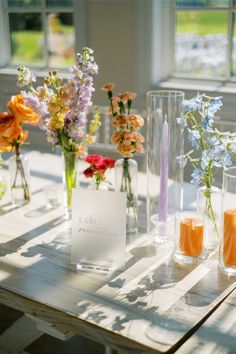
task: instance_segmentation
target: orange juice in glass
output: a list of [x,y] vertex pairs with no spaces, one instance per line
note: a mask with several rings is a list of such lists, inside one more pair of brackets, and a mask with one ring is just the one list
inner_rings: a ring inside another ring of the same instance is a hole
[[236,275],[236,167],[231,167],[224,170],[223,177],[223,182],[222,205],[222,214],[221,237],[221,241],[219,257],[219,267],[225,272],[232,275]]
[[175,260],[181,263],[190,263],[201,262],[207,258],[208,253],[205,247],[204,232],[204,225],[202,216],[196,213],[187,212],[184,212],[176,214],[176,241],[174,255]]

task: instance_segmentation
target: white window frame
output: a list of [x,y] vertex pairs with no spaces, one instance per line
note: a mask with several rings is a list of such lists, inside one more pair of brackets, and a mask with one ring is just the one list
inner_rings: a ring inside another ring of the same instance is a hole
[[79,52],[85,45],[86,41],[86,25],[85,20],[86,6],[86,2],[84,1],[73,0],[72,7],[62,7],[58,6],[54,8],[46,8],[46,0],[42,0],[42,4],[41,7],[23,7],[25,8],[14,7],[8,8],[6,0],[2,0],[4,1],[0,1],[0,42],[1,48],[4,48],[0,57],[0,74],[5,72],[7,74],[11,73],[12,71],[15,72],[16,65],[11,64],[11,57],[9,19],[8,13],[42,13],[42,31],[43,31],[45,47],[44,52],[44,60],[46,61],[45,65],[38,67],[40,71],[46,71],[50,66],[48,65],[49,61],[47,46],[48,40],[47,35],[48,31],[46,14],[50,11],[51,12],[64,12],[71,13],[73,17],[73,21],[75,30],[75,52]]
[[[153,42],[152,71],[153,75],[152,86],[164,89],[181,89],[185,91],[193,92],[195,91],[208,92],[214,94],[236,94],[236,77],[229,76],[230,68],[229,59],[227,65],[227,77],[216,78],[212,79],[205,79],[202,77],[195,77],[185,74],[176,73],[174,69],[174,58],[175,14],[175,0],[153,0],[153,15],[152,19],[153,27]],[[214,8],[214,11],[219,11],[223,9],[230,12],[232,17],[233,11],[236,15],[236,8],[233,7],[233,0],[230,0],[229,8]],[[228,21],[228,43],[233,34],[232,22],[233,23],[231,16]],[[232,41],[228,47],[228,58],[232,50]],[[209,11],[213,8],[204,8],[198,11]],[[161,49],[162,56],[157,56]],[[188,11],[192,10],[188,7]]]

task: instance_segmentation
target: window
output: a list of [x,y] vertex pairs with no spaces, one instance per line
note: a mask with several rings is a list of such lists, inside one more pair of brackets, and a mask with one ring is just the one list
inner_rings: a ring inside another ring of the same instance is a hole
[[232,80],[236,78],[236,23],[235,19],[236,13],[236,0],[176,0],[175,9],[175,25],[173,69],[175,76],[209,79]]
[[75,53],[75,37],[74,14],[74,4],[73,0],[5,0],[2,8],[5,36],[5,46],[8,47],[3,65],[17,66],[22,64],[40,67],[66,67],[70,66],[74,63]]

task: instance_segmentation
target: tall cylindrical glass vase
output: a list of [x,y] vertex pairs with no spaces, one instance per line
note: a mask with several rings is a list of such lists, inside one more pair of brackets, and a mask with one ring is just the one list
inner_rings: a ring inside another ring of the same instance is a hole
[[153,235],[156,242],[165,242],[170,239],[174,232],[174,217],[175,213],[181,211],[183,207],[183,168],[178,163],[176,157],[184,154],[184,127],[178,124],[178,120],[182,115],[182,102],[184,98],[184,93],[180,91],[151,91],[147,93],[147,218],[148,232]]
[[219,265],[220,269],[230,275],[236,275],[236,167],[230,167],[224,170],[223,179],[222,202],[221,230],[221,240],[219,256]]

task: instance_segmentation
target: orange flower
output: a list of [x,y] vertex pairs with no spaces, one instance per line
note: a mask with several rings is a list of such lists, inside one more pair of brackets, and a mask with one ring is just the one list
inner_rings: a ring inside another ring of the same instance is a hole
[[123,92],[119,94],[118,95],[118,96],[120,99],[124,104],[128,102],[128,100],[132,100],[131,101],[138,95],[136,93],[130,92]]
[[139,115],[133,114],[129,114],[127,118],[128,122],[128,126],[133,129],[140,129],[144,124],[144,119]]
[[115,84],[113,83],[108,83],[104,84],[101,88],[101,90],[107,92],[112,91],[115,86]]
[[13,114],[7,112],[3,112],[1,113],[0,114],[0,147],[1,151],[11,151],[12,149],[12,145],[15,141],[19,139],[20,135],[22,132],[22,130],[16,119]]
[[112,120],[112,124],[114,127],[118,127],[125,126],[127,123],[127,116],[123,114],[120,114],[116,115],[115,118],[114,116]]
[[12,96],[8,103],[8,107],[11,112],[19,122],[23,122],[28,123],[33,125],[37,124],[38,120],[42,117],[38,116],[35,111],[27,105],[26,104],[23,99],[23,95],[19,94],[20,95]]
[[112,144],[119,144],[121,142],[122,138],[122,133],[121,131],[117,131],[113,133],[111,137],[111,140]]
[[135,149],[133,145],[125,143],[124,141],[123,143],[119,144],[117,148],[118,153],[124,157],[128,158],[133,156],[133,154],[135,151]]

